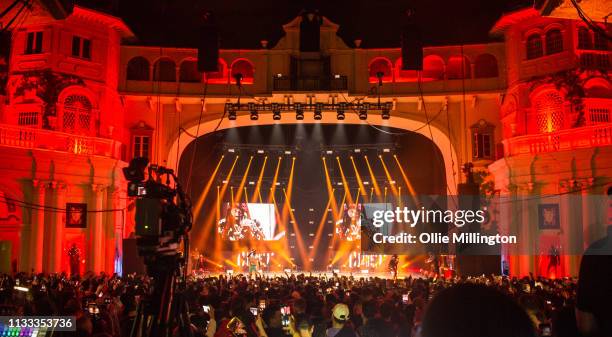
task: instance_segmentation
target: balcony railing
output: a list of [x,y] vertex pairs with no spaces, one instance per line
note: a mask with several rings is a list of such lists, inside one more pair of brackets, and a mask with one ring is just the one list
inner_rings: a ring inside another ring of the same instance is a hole
[[43,149],[66,152],[81,155],[95,155],[104,156],[117,159],[122,159],[122,144],[116,140],[76,135],[66,133],[47,130],[7,125],[0,125],[0,146],[7,146],[31,149]]
[[273,90],[276,91],[344,91],[348,89],[347,76],[335,75],[328,77],[305,77],[275,76],[273,78]]
[[612,122],[604,125],[597,125],[570,129],[544,134],[528,135],[511,138],[503,141],[505,155],[510,156],[524,154],[534,154],[558,151],[563,151],[607,145],[612,145]]
[[610,59],[611,53],[607,51],[585,50],[578,50],[577,52],[579,56],[580,64],[581,68],[592,69],[599,69],[606,70],[610,69]]

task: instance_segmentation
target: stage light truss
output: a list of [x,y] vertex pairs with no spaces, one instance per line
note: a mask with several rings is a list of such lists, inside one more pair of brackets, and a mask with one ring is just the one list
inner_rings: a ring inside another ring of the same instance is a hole
[[340,145],[322,146],[320,149],[322,156],[333,156],[331,157],[339,156],[343,157],[347,156],[370,155],[391,154],[395,154],[400,147],[398,143],[378,143],[374,144],[360,144]]
[[325,112],[336,113],[337,119],[344,120],[346,113],[355,113],[362,121],[368,118],[368,112],[374,111],[378,111],[383,119],[389,119],[393,106],[393,102],[381,102],[377,103],[357,102],[323,103],[255,103],[251,102],[249,103],[225,103],[225,111],[230,120],[235,120],[238,112],[248,112],[253,120],[258,120],[259,112],[272,112],[273,120],[280,120],[283,113],[288,112],[294,112],[297,120],[303,120],[306,113],[312,113],[314,120],[321,120],[322,116]]
[[217,143],[215,147],[224,153],[231,153],[235,154],[246,155],[285,156],[291,156],[296,154],[296,148],[294,147],[283,145],[248,144]]

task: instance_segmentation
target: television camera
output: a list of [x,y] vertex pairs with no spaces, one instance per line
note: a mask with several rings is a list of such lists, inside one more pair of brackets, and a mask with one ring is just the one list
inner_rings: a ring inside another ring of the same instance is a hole
[[187,266],[189,247],[188,233],[192,225],[191,203],[173,170],[162,166],[150,164],[147,158],[135,158],[122,170],[128,183],[128,197],[136,197],[135,231],[139,255],[143,257],[148,275],[153,281],[150,291],[143,299],[138,308],[138,314],[134,322],[131,335],[156,337],[171,336],[173,329],[178,328],[181,336],[191,336],[188,308],[184,296],[185,281],[187,276]]

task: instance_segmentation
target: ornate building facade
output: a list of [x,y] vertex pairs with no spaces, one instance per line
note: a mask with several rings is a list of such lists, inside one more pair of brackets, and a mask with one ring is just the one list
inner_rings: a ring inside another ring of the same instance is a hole
[[[197,49],[134,45],[134,34],[120,18],[79,6],[67,10],[44,1],[34,3],[28,15],[10,28],[11,37],[0,100],[0,148],[4,157],[0,164],[0,243],[2,247],[0,270],[29,270],[55,272],[69,269],[69,249],[75,244],[81,253],[82,270],[113,272],[120,268],[121,240],[132,233],[131,206],[120,171],[133,156],[148,156],[152,161],[177,169],[180,156],[192,139],[184,134],[204,135],[216,130],[249,125],[311,123],[366,123],[353,113],[340,122],[332,112],[315,121],[311,115],[300,121],[289,115],[277,121],[270,112],[261,112],[257,122],[240,113],[235,120],[222,119],[225,104],[241,97],[243,103],[377,101],[376,87],[382,99],[394,102],[390,120],[371,112],[367,123],[421,133],[437,145],[443,157],[449,195],[456,194],[462,164],[470,162],[489,175],[496,193],[503,196],[553,195],[561,205],[561,230],[541,230],[536,227],[537,205],[526,204],[519,210],[507,209],[516,225],[525,229],[524,245],[534,245],[552,235],[559,245],[581,247],[605,235],[607,194],[612,182],[612,143],[610,63],[609,42],[576,20],[543,17],[536,9],[528,8],[501,16],[490,32],[504,42],[451,46],[425,47],[421,81],[416,72],[401,70],[401,48],[373,49],[360,48],[360,40],[349,45],[337,35],[338,25],[322,17],[319,52],[300,52],[300,16],[283,26],[286,35],[273,45],[263,40],[258,50],[220,50],[219,70],[204,77],[197,69]],[[510,271],[516,276],[538,271],[538,256],[509,255]],[[579,207],[568,204],[568,194],[601,196],[599,205],[584,203]],[[577,275],[578,256],[562,256],[565,275]],[[240,90],[233,79],[236,73],[243,75]],[[0,20],[4,28],[17,8]],[[582,226],[568,223],[581,218]],[[0,1],[4,9],[9,1]]]

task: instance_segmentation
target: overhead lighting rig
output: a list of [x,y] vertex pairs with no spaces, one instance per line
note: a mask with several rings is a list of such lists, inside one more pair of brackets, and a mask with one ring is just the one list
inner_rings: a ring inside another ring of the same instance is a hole
[[225,103],[225,110],[230,120],[236,120],[238,112],[246,112],[250,113],[251,120],[258,120],[260,112],[272,112],[273,120],[280,120],[282,116],[287,112],[294,112],[296,120],[304,120],[306,112],[312,112],[314,120],[322,120],[324,112],[336,112],[337,120],[345,120],[346,114],[352,112],[357,114],[360,120],[367,120],[369,112],[375,111],[380,112],[382,119],[390,119],[391,112],[393,109],[393,102],[388,102],[368,103],[360,102],[352,103],[348,102],[332,103],[323,103],[319,102],[315,103],[252,103],[228,103]]

